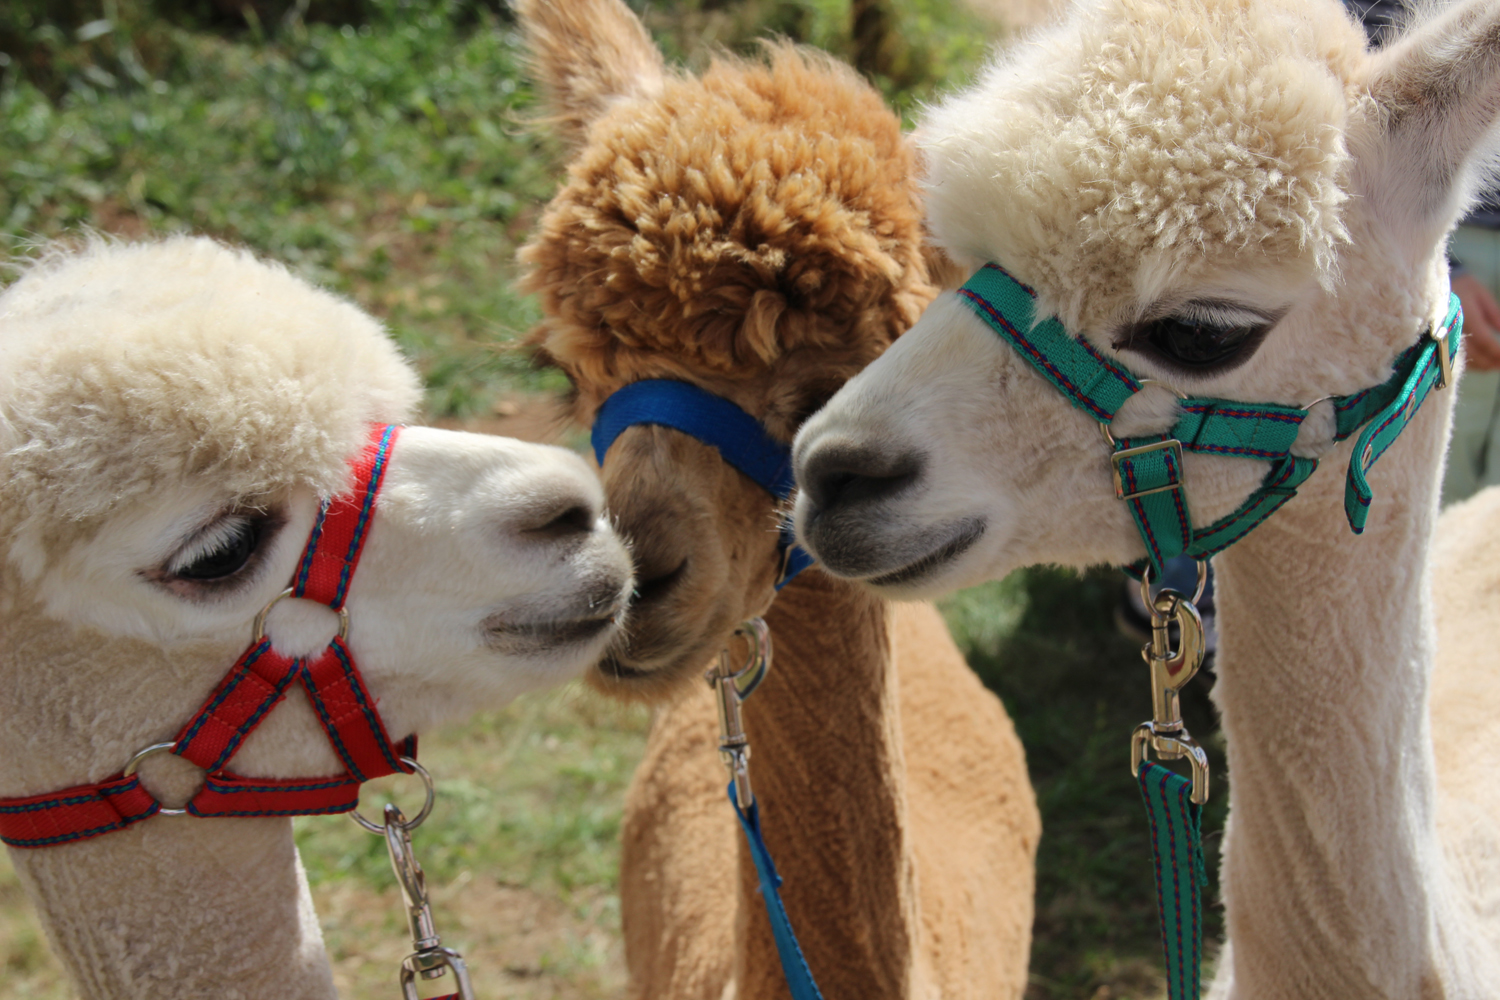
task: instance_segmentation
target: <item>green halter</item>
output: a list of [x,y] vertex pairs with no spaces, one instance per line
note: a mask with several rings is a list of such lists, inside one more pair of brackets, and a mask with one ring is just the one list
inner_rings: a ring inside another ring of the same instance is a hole
[[[1072,338],[1055,316],[1035,325],[1034,291],[991,263],[974,274],[958,292],[974,311],[1073,404],[1098,420],[1116,449],[1111,457],[1117,496],[1127,503],[1147,548],[1148,560],[1127,567],[1138,575],[1148,564],[1157,575],[1167,559],[1182,553],[1203,560],[1232,545],[1292,497],[1317,466],[1317,461],[1289,453],[1308,409],[1207,398],[1182,398],[1178,422],[1165,434],[1116,440],[1107,428],[1122,405],[1144,386],[1141,381],[1081,339]],[[1459,300],[1454,294],[1443,327],[1429,332],[1396,359],[1394,375],[1384,383],[1353,395],[1330,397],[1336,416],[1335,440],[1342,441],[1358,432],[1345,490],[1345,512],[1353,532],[1362,533],[1372,495],[1365,476],[1415,414],[1434,385],[1440,388],[1451,381],[1451,358],[1457,351],[1463,321]],[[1260,487],[1233,513],[1203,528],[1194,528],[1182,480],[1182,449],[1268,461],[1272,466]]]

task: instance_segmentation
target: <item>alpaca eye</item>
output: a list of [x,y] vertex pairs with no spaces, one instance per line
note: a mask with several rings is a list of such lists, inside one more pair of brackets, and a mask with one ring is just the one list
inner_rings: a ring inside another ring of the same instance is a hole
[[1237,353],[1248,339],[1263,326],[1258,325],[1224,327],[1201,322],[1185,321],[1174,316],[1153,322],[1145,338],[1168,358],[1181,364],[1196,367],[1215,365]]
[[258,549],[265,533],[265,520],[235,516],[223,520],[211,526],[195,539],[171,562],[170,574],[180,579],[195,581],[216,581],[229,577],[243,569]]
[[1193,304],[1175,314],[1137,323],[1128,328],[1116,342],[1117,347],[1142,349],[1175,367],[1206,374],[1208,369],[1226,369],[1248,358],[1265,333],[1274,325],[1274,320],[1241,308],[1215,304]]

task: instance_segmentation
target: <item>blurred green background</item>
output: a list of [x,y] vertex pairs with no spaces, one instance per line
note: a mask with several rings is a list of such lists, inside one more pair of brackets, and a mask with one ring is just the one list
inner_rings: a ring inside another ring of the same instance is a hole
[[[510,346],[537,318],[536,304],[513,291],[514,253],[560,178],[561,149],[528,122],[534,111],[513,20],[502,0],[5,0],[0,5],[0,261],[22,259],[33,244],[86,227],[128,236],[191,230],[254,246],[381,316],[424,375],[431,418],[522,432],[503,420],[538,411],[544,429],[557,376],[537,372]],[[1163,994],[1145,817],[1126,769],[1129,734],[1151,706],[1137,643],[1122,637],[1112,621],[1123,579],[1108,569],[1075,574],[1043,567],[965,592],[944,602],[951,627],[980,677],[1005,700],[1025,744],[1043,815],[1031,999],[1156,997]],[[446,939],[467,953],[483,997],[617,997],[622,987],[616,848],[623,791],[643,747],[648,715],[571,687],[424,738],[423,758],[440,778],[439,810],[417,837]],[[1044,17],[1049,0],[631,0],[673,62],[700,67],[716,47],[745,52],[773,33],[821,47],[856,64],[904,114],[974,74],[988,48]],[[395,968],[408,947],[381,841],[339,818],[299,820],[298,832],[343,996],[397,996]],[[15,998],[70,996],[7,864],[0,858],[0,993]],[[1220,766],[1205,824],[1212,873],[1228,795]],[[1190,728],[1218,751],[1202,682],[1185,693]],[[1206,930],[1217,939],[1221,912],[1212,908]]]

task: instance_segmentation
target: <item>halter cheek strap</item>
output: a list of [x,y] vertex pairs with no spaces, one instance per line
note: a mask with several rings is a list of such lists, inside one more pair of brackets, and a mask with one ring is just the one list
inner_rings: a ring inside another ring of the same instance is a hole
[[[1123,439],[1110,437],[1107,427],[1121,407],[1144,383],[1084,340],[1070,336],[1056,317],[1035,323],[1035,292],[992,263],[979,270],[958,292],[969,307],[1074,405],[1100,422],[1114,450],[1111,460],[1117,497],[1126,502],[1147,549],[1148,558],[1127,568],[1138,575],[1148,563],[1158,575],[1165,560],[1182,553],[1202,560],[1232,545],[1286,502],[1317,467],[1317,461],[1289,453],[1308,409],[1211,398],[1183,398],[1177,423],[1164,434]],[[1451,358],[1456,355],[1463,322],[1459,299],[1453,295],[1445,321],[1396,359],[1394,375],[1384,383],[1348,396],[1333,397],[1337,441],[1359,433],[1350,462],[1345,493],[1345,512],[1353,532],[1362,533],[1372,495],[1365,475],[1414,416],[1430,391],[1451,381]],[[1271,467],[1261,485],[1235,512],[1203,528],[1194,528],[1182,477],[1182,450],[1269,461]]]
[[[103,782],[27,798],[0,800],[0,840],[14,847],[40,847],[84,839],[123,828],[163,810],[141,785],[133,767],[148,754],[164,750],[176,754],[208,771],[203,786],[183,811],[196,816],[228,817],[325,814],[349,811],[356,807],[361,782],[413,768],[402,759],[416,757],[415,736],[394,747],[345,641],[347,593],[368,533],[391,449],[400,430],[395,424],[375,427],[368,443],[353,464],[354,489],[322,505],[290,586],[271,603],[293,596],[323,603],[340,614],[340,633],[315,658],[291,658],[277,651],[264,633],[265,608],[257,618],[254,640],[196,714],[171,742],[150,747],[135,756],[123,773]],[[336,776],[282,779],[247,778],[224,769],[247,737],[282,699],[293,682],[300,682],[346,771]]]
[[[673,428],[717,449],[724,460],[758,484],[776,500],[785,500],[795,487],[789,446],[771,437],[762,424],[732,402],[688,383],[671,380],[652,379],[631,383],[613,393],[597,411],[590,440],[601,468],[611,445],[625,429],[638,424],[653,424]],[[790,521],[782,522],[779,545],[781,569],[774,587],[779,590],[814,561],[797,543]]]

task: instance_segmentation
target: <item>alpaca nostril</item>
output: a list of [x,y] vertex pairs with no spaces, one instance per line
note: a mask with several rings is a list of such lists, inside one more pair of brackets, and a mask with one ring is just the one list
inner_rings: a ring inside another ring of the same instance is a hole
[[592,509],[585,505],[572,502],[550,512],[551,516],[543,514],[536,518],[537,523],[533,526],[522,529],[529,536],[551,540],[559,540],[577,535],[586,535],[592,531],[596,519]]
[[907,489],[920,478],[922,470],[921,455],[916,452],[888,455],[871,449],[851,447],[829,447],[815,453],[804,464],[801,482],[818,510],[825,511],[838,507],[886,500]]

